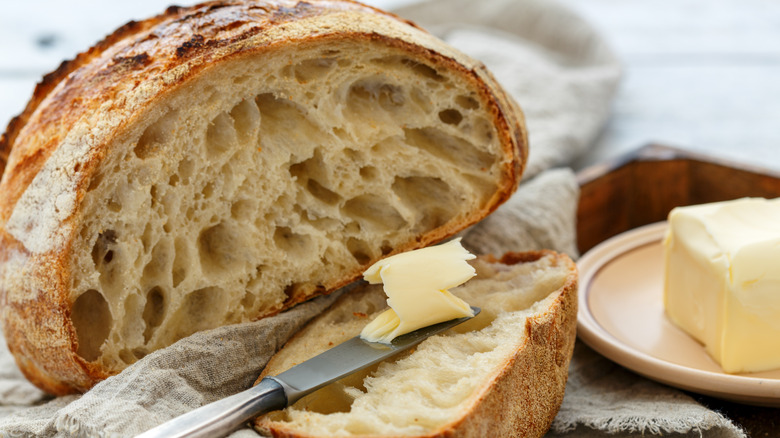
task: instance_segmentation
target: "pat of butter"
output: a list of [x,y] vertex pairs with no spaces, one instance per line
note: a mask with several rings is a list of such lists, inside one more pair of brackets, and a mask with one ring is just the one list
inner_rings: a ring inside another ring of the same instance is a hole
[[364,272],[364,279],[373,284],[382,283],[388,298],[387,302],[390,307],[367,325],[361,333],[363,339],[373,342],[389,343],[398,336],[437,323],[461,317],[473,316],[473,311],[467,303],[451,294],[448,290],[465,282],[476,275],[475,270],[465,261],[476,257],[462,247],[459,238],[447,243],[400,254],[381,260]]
[[780,367],[780,199],[746,198],[732,201],[677,208],[669,214],[669,228],[664,242],[665,264],[664,303],[668,318],[703,344],[706,350],[721,366],[725,372],[756,372]]

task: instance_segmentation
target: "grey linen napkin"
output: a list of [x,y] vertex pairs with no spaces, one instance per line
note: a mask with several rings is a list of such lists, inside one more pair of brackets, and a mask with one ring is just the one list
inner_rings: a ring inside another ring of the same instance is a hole
[[[514,197],[483,222],[464,233],[464,244],[477,253],[497,253],[545,248],[566,252],[576,259],[575,215],[579,189],[572,171],[563,167],[586,151],[606,121],[620,75],[620,66],[607,46],[587,24],[564,8],[545,0],[433,0],[399,9],[397,13],[422,25],[465,52],[484,62],[524,109],[530,134],[531,156],[522,185]],[[24,380],[5,346],[0,341],[0,436],[131,436],[199,406],[247,388],[276,349],[300,327],[334,300],[332,296],[319,298],[277,316],[257,322],[230,326],[196,334],[142,359],[117,376],[105,380],[84,395],[50,398]],[[744,433],[722,416],[706,409],[679,391],[649,381],[615,365],[578,342],[573,357],[565,400],[548,436],[555,437],[637,436],[641,435],[743,437]],[[248,427],[233,434],[233,438],[258,436]]]

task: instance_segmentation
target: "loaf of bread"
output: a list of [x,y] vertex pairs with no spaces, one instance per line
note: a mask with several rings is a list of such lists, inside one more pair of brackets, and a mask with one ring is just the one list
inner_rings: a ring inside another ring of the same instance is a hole
[[[256,429],[265,435],[291,437],[337,436],[490,437],[539,437],[546,433],[561,404],[576,333],[577,275],[575,264],[564,255],[548,251],[525,253],[508,253],[500,260],[482,256],[472,262],[477,272],[476,277],[450,292],[483,310],[477,317],[440,335],[429,338],[411,352],[402,353],[389,361],[341,380],[305,397],[283,411],[276,411],[255,420]],[[311,322],[271,359],[262,376],[275,375],[359,333],[365,325],[386,308],[385,296],[380,285],[366,285],[342,297],[330,308]]]
[[0,141],[0,156],[8,157],[0,188],[0,281],[3,331],[21,369],[32,382],[55,395],[84,390],[150,353],[197,331],[272,315],[315,295],[329,292],[357,278],[363,269],[384,256],[437,242],[488,215],[515,190],[526,159],[526,136],[520,111],[480,63],[468,58],[403,19],[351,1],[223,0],[186,8],[172,7],[153,19],[131,22],[43,79],[24,112],[12,121]]

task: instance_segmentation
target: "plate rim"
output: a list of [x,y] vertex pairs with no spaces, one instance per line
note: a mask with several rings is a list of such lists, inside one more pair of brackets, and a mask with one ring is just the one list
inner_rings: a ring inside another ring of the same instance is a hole
[[600,324],[589,308],[590,286],[594,278],[605,265],[618,257],[642,246],[662,240],[668,225],[666,221],[661,221],[642,226],[619,234],[600,243],[584,254],[577,262],[580,278],[579,282],[577,335],[585,344],[609,359],[641,375],[668,385],[698,393],[745,403],[780,407],[780,379],[775,379],[713,372],[670,362],[643,352],[617,338]]

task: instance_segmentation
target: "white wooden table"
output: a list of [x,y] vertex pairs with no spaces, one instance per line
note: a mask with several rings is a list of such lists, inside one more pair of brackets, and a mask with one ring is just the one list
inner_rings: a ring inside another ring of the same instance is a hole
[[[560,0],[592,22],[610,42],[625,64],[625,76],[614,106],[614,115],[592,151],[573,164],[577,168],[600,161],[651,142],[660,142],[708,153],[724,158],[780,169],[780,1],[769,0]],[[0,126],[4,127],[9,119],[21,111],[40,77],[58,66],[61,60],[72,57],[130,19],[141,19],[164,9],[173,0],[136,0],[125,2],[90,0],[29,0],[7,2],[0,18]],[[372,5],[388,8],[415,0],[369,0]],[[193,4],[196,0],[177,0],[180,5]]]
[[657,141],[758,165],[780,168],[780,2],[767,0],[565,0],[564,2],[594,24],[610,42],[625,63],[625,75],[620,93],[615,103],[615,114],[593,152],[581,163],[591,163],[649,141]]

